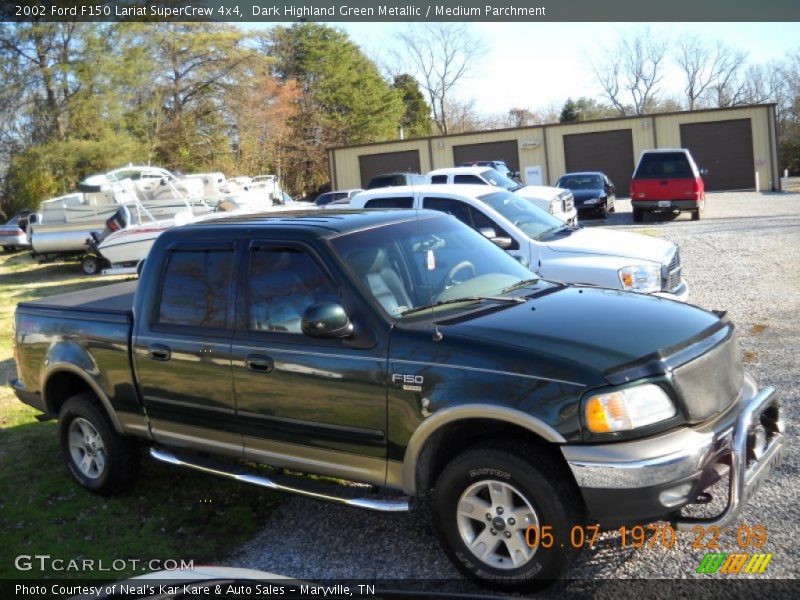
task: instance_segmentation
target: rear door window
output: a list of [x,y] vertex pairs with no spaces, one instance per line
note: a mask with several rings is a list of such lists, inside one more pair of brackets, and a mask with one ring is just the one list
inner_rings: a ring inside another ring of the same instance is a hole
[[474,226],[470,217],[469,207],[462,202],[450,198],[428,197],[423,198],[423,208],[434,210],[455,216],[459,220],[472,228]]
[[369,200],[365,202],[365,208],[405,208],[409,209],[413,207],[413,197],[385,197],[383,198],[377,198]]
[[692,169],[687,157],[684,153],[676,152],[659,153],[644,154],[633,178],[644,179],[694,178]]
[[226,328],[228,319],[228,309],[234,262],[234,250],[216,251],[176,251],[170,252],[164,277],[157,321],[159,325],[181,326],[220,329]]
[[447,184],[447,175],[436,175],[431,177],[431,183],[434,184]]

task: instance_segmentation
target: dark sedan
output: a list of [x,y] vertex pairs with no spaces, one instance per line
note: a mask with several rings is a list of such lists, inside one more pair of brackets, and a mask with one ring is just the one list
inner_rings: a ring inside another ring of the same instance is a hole
[[581,216],[591,213],[606,218],[609,212],[615,212],[615,187],[608,177],[603,172],[578,172],[564,174],[556,183],[556,187],[568,189],[573,193],[575,206]]

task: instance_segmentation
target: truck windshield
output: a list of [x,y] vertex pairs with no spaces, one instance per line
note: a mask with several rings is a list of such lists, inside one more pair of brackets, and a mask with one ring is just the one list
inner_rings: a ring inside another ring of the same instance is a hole
[[493,169],[488,169],[480,174],[481,176],[495,186],[509,191],[513,191],[521,187],[519,184]]
[[537,207],[533,202],[507,191],[502,191],[481,196],[478,198],[507,219],[529,237],[533,239],[537,239],[560,228],[565,227],[565,223]]
[[389,315],[399,317],[405,314],[422,314],[414,310],[423,307],[430,307],[434,310],[452,310],[483,302],[506,302],[515,299],[504,295],[518,284],[536,278],[533,273],[482,235],[451,216],[439,215],[433,217],[421,212],[419,218],[347,234],[335,239],[333,245],[335,251],[354,277],[360,282]]
[[586,190],[603,189],[603,183],[601,178],[597,176],[565,176],[558,181],[556,187],[574,190]]

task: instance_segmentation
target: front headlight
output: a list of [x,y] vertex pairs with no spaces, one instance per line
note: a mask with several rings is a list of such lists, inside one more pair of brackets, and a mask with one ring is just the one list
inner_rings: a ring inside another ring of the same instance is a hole
[[588,398],[585,403],[585,415],[587,427],[592,433],[605,433],[629,430],[645,426],[672,418],[676,415],[676,408],[662,388],[653,384],[645,384],[614,392],[597,394]]
[[623,289],[646,293],[660,291],[661,287],[661,267],[657,265],[632,265],[621,269],[617,272]]

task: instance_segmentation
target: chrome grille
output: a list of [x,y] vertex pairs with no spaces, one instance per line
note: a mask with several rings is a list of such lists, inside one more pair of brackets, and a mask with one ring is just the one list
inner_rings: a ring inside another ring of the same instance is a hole
[[662,291],[674,291],[680,286],[682,281],[681,272],[680,249],[676,247],[676,250],[667,266],[662,266]]

